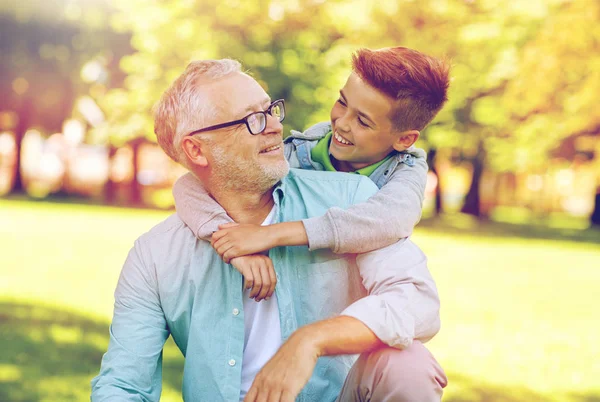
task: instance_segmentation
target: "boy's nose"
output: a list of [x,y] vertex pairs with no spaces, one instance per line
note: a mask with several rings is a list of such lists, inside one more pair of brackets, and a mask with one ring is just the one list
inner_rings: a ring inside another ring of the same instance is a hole
[[349,119],[347,115],[346,114],[342,116],[336,121],[336,129],[337,129],[343,132],[349,132],[350,130]]

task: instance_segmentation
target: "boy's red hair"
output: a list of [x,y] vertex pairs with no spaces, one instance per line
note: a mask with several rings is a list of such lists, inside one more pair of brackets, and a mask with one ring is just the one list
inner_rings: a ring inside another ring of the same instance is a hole
[[447,92],[449,85],[449,73],[450,67],[447,62],[404,47],[395,47],[376,50],[360,49],[353,55],[352,60],[353,71],[360,76],[362,80],[396,101],[389,116],[396,131],[421,130],[431,122],[447,100]]

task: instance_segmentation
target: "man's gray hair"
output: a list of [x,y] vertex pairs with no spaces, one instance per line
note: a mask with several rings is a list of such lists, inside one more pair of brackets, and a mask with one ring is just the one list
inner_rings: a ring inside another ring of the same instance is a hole
[[182,138],[190,132],[203,127],[205,121],[216,113],[215,105],[211,104],[203,95],[199,87],[203,84],[206,84],[236,72],[241,72],[241,66],[239,62],[231,59],[222,59],[220,60],[204,60],[191,62],[184,71],[163,94],[154,108],[154,130],[159,144],[168,156],[175,161],[187,167],[187,161],[181,147]]

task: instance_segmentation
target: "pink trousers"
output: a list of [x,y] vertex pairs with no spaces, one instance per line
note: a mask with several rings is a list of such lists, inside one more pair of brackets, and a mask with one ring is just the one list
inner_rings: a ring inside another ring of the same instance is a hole
[[422,343],[415,341],[411,346],[403,350],[387,347],[368,353],[361,354],[349,372],[337,402],[441,402],[443,388],[447,385],[447,379],[445,373],[433,356]]

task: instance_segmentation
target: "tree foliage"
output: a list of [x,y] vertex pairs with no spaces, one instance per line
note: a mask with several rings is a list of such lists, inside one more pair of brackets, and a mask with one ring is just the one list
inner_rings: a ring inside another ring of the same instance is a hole
[[[550,0],[383,0],[376,2],[364,0],[232,0],[130,1],[106,0],[110,6],[111,28],[122,38],[131,36],[132,53],[120,59],[119,66],[125,78],[121,87],[96,96],[108,117],[107,123],[96,131],[117,145],[136,137],[154,139],[151,109],[162,93],[192,59],[228,57],[238,59],[274,98],[285,98],[288,106],[285,129],[302,129],[315,122],[328,119],[329,110],[349,72],[351,53],[359,47],[407,46],[435,56],[447,57],[453,65],[449,102],[436,119],[422,134],[420,145],[471,163],[474,176],[470,197],[477,202],[479,169],[519,172],[543,168],[548,154],[566,138],[579,133],[597,134],[600,130],[600,111],[595,102],[600,86],[600,3],[596,1]],[[66,10],[77,2],[65,3]],[[18,59],[17,51],[11,57]]]
[[134,1],[113,3],[119,14],[113,19],[113,28],[132,33],[132,44],[136,52],[120,61],[127,76],[124,88],[112,91],[104,102],[114,125],[110,128],[118,136],[152,135],[151,107],[168,85],[192,59],[231,57],[241,61],[274,97],[286,97],[290,106],[288,127],[299,129],[328,117],[328,110],[348,72],[351,52],[360,47],[409,46],[430,54],[449,57],[453,65],[453,78],[448,105],[424,136],[428,144],[437,148],[457,148],[469,158],[484,148],[494,169],[511,170],[530,167],[567,135],[597,125],[599,109],[593,103],[599,84],[598,73],[599,7],[597,2],[559,0],[530,2],[490,0],[473,1],[443,0],[370,2],[361,0],[337,1],[291,0],[273,1],[207,0],[199,1],[154,2]]

